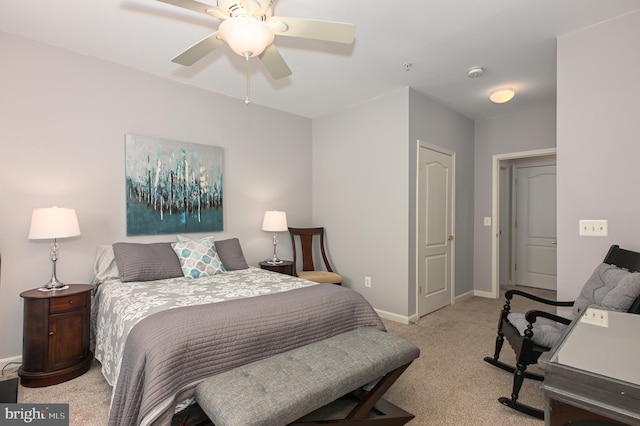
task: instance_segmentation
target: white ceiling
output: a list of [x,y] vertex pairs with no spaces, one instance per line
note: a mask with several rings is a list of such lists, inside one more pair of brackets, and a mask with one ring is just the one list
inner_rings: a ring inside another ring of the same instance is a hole
[[[275,0],[275,15],[354,23],[357,27],[355,44],[348,45],[276,36],[275,44],[293,72],[292,76],[274,82],[257,58],[250,61],[251,99],[253,103],[313,118],[406,86],[473,119],[481,119],[553,104],[555,100],[556,72],[556,37],[640,9],[638,0],[421,0],[369,1],[357,0]],[[153,0],[1,0],[0,5],[0,30],[175,80],[235,98],[241,103],[245,98],[246,70],[245,60],[224,46],[190,67],[173,64],[169,59],[217,29],[219,20]],[[488,101],[489,92],[502,87],[513,87],[518,94],[509,104],[495,105]],[[485,76],[469,79],[466,71],[473,66],[485,67]],[[216,0],[199,0],[214,5]],[[412,64],[408,72],[404,63]]]

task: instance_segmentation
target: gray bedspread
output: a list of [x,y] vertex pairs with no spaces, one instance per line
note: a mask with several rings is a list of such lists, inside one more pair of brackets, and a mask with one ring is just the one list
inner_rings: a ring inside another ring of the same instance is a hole
[[120,369],[112,400],[109,425],[170,425],[176,403],[193,395],[195,387],[206,378],[223,371],[360,327],[367,326],[385,330],[381,320],[365,299],[358,293],[343,287],[332,285],[314,285],[280,293],[227,301],[227,302],[184,307],[159,312],[139,321],[131,330],[127,338]]

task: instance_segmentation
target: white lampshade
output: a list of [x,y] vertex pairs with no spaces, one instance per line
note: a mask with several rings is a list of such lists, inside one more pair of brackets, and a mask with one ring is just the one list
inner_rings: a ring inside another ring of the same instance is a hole
[[280,232],[287,231],[288,229],[287,221],[286,216],[286,212],[282,211],[266,211],[264,217],[262,228],[263,231],[276,232]]
[[274,39],[274,34],[267,24],[254,18],[248,17],[234,17],[224,20],[219,26],[219,33],[221,37],[231,48],[237,54],[244,57],[251,57],[259,55],[264,51],[264,49],[272,43]]
[[72,237],[81,235],[75,209],[52,207],[50,208],[37,208],[33,210],[30,229],[28,239],[56,239]]
[[515,92],[511,89],[500,89],[502,90],[498,90],[491,93],[489,99],[494,103],[500,104],[508,102],[515,96]]

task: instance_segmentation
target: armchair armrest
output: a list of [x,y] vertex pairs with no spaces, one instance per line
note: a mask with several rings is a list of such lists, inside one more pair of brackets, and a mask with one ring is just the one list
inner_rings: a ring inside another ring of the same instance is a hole
[[542,317],[558,322],[562,324],[568,325],[572,322],[570,319],[553,314],[548,312],[534,310],[530,310],[525,315],[525,319],[531,324],[535,323],[538,317]]
[[544,304],[555,306],[573,306],[574,301],[555,301],[547,299],[528,293],[518,290],[509,290],[505,293],[505,297],[510,301],[514,295],[518,295]]

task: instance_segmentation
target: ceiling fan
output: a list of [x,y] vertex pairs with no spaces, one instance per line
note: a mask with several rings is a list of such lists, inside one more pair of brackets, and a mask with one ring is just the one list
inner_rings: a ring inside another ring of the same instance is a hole
[[157,0],[187,9],[221,20],[218,30],[185,50],[171,60],[175,63],[190,66],[224,44],[228,44],[235,53],[248,59],[258,55],[274,80],[291,75],[291,71],[273,43],[275,35],[321,40],[349,44],[353,42],[356,28],[354,24],[275,16],[273,16],[273,0],[218,0],[215,6],[192,0]]

